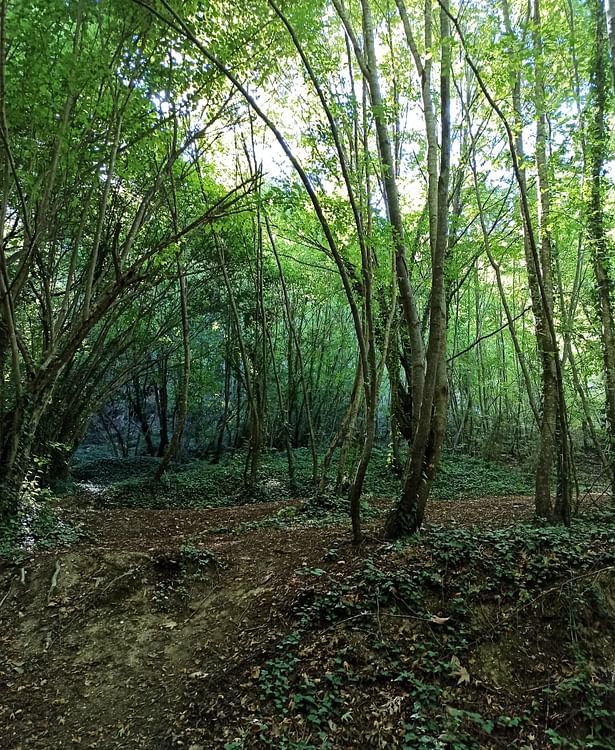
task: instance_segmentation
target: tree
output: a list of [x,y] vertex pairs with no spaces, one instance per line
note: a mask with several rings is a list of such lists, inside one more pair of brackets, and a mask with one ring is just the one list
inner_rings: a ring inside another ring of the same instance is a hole
[[[604,206],[605,181],[604,174],[605,164],[608,158],[607,89],[607,48],[604,30],[606,21],[602,2],[591,0],[590,5],[593,20],[594,32],[590,80],[591,91],[588,142],[589,197],[588,202],[588,235],[596,287],[595,294],[595,303],[604,367],[605,399],[605,414],[609,432],[609,452],[612,487],[615,487],[615,321],[612,294],[613,286],[612,269],[608,259],[613,257],[613,249],[607,233]],[[609,2],[609,10],[613,13],[613,3]],[[611,14],[610,24],[612,28],[613,19]]]
[[[38,7],[10,9],[3,3],[0,21],[0,172],[3,176],[0,213],[0,362],[11,384],[3,389],[0,419],[0,511],[14,514],[39,424],[50,405],[62,407],[61,378],[90,335],[121,309],[123,300],[157,277],[165,263],[164,251],[173,255],[176,242],[227,211],[244,193],[244,186],[195,205],[187,222],[175,229],[165,208],[164,187],[185,179],[190,151],[200,147],[209,125],[196,127],[180,112],[175,119],[156,107],[154,99],[173,74],[173,67],[159,50],[172,42],[153,27],[150,17],[136,8],[127,15],[113,2],[103,9],[81,0],[67,11],[64,2],[52,3],[43,15]],[[215,89],[211,88],[210,119],[218,119]],[[188,84],[186,78],[176,78],[178,97]],[[36,108],[26,110],[23,103],[36,100]]]

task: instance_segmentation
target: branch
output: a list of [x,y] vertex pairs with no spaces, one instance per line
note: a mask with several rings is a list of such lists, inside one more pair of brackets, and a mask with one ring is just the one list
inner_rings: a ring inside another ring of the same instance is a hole
[[490,332],[479,337],[469,345],[462,350],[456,353],[447,359],[448,363],[468,352],[475,347],[482,341],[491,337],[492,337],[506,328],[512,323],[524,316],[527,312],[531,310],[532,306],[528,306],[520,313],[510,321],[503,324],[498,328]]

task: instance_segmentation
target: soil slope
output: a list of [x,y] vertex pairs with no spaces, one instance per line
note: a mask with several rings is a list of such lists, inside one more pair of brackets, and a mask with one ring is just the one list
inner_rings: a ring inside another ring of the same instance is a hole
[[[237,686],[228,683],[228,674],[240,674],[292,629],[292,605],[306,588],[304,571],[316,568],[331,579],[343,580],[383,543],[377,538],[382,519],[371,520],[366,543],[357,549],[348,543],[348,526],[316,526],[302,522],[288,502],[195,511],[64,509],[65,516],[81,526],[88,539],[66,550],[38,553],[17,565],[5,564],[0,570],[0,746],[7,750],[53,750],[63,748],[97,748],[101,750],[168,750],[182,746],[194,750],[225,746],[220,740],[191,738],[190,722],[195,714],[194,696],[208,691],[232,706]],[[502,497],[431,503],[429,523],[496,527],[528,519],[533,511],[530,497]],[[219,711],[218,721],[224,722],[224,711]],[[282,523],[292,516],[292,526]]]

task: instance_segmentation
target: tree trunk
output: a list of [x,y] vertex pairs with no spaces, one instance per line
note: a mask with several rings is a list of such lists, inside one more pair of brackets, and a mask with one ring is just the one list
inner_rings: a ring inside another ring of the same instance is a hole
[[48,389],[44,391],[25,391],[5,422],[7,429],[3,436],[2,452],[0,456],[0,521],[14,517],[18,511],[24,484],[31,466],[31,455],[38,426],[52,392]]
[[[444,439],[448,401],[446,361],[447,307],[446,293],[445,262],[448,245],[448,203],[451,143],[450,134],[450,72],[451,58],[449,18],[447,14],[448,4],[443,0],[440,13],[441,59],[440,85],[441,137],[439,175],[435,173],[433,163],[428,176],[431,186],[428,190],[430,241],[432,252],[432,264],[428,345],[425,360],[425,377],[419,400],[413,392],[414,408],[418,410],[410,457],[403,480],[401,494],[396,507],[387,520],[385,527],[385,536],[392,538],[412,534],[420,528],[423,522],[426,505]],[[427,112],[432,112],[430,87],[424,83],[424,95],[429,106],[425,108],[427,133],[432,140],[434,123]],[[431,11],[425,13],[426,33],[430,35]]]
[[190,334],[188,314],[188,293],[184,269],[178,257],[177,264],[177,271],[180,290],[180,299],[182,334],[183,364],[181,385],[176,406],[176,416],[172,438],[165,452],[154,476],[154,481],[159,481],[178,451],[180,446],[187,414],[190,379]]
[[133,412],[145,441],[148,455],[152,456],[156,456],[156,449],[153,442],[151,431],[151,426],[147,416],[145,405],[146,405],[146,389],[142,388],[138,378],[135,376],[132,380],[132,395],[131,404]]
[[[596,288],[596,312],[600,325],[600,337],[604,369],[606,423],[608,427],[609,442],[610,478],[612,487],[615,488],[615,322],[612,292],[614,280],[610,277],[609,258],[613,253],[613,248],[607,235],[604,218],[604,189],[603,176],[605,163],[608,157],[608,126],[606,116],[607,94],[606,58],[607,52],[604,34],[604,10],[601,0],[593,0],[595,36],[590,84],[592,113],[590,121],[589,154],[589,172],[590,192],[588,210],[588,229]],[[609,0],[609,38],[611,45],[611,55],[615,55],[615,0]],[[615,56],[611,60],[615,79]]]
[[214,454],[211,463],[215,464],[219,463],[223,451],[224,443],[224,437],[229,419],[230,402],[231,394],[231,370],[230,361],[231,355],[230,336],[228,333],[225,337],[225,356],[223,365],[224,367],[224,399],[223,412],[220,418],[215,442]]
[[[611,69],[613,86],[615,87],[615,0],[607,0],[607,17],[608,39],[610,54]],[[600,19],[601,23],[604,15],[601,4],[595,15],[595,17]]]
[[168,355],[162,353],[159,365],[159,371],[160,383],[156,385],[156,397],[159,425],[159,444],[157,452],[157,457],[163,457],[169,445],[168,403]]

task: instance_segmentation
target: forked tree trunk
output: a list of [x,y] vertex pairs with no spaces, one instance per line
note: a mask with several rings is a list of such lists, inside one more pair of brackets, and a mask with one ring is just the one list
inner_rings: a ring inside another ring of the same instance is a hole
[[[571,511],[571,496],[569,439],[563,377],[563,367],[558,349],[554,319],[554,288],[552,272],[552,244],[550,222],[550,191],[546,147],[547,124],[546,120],[541,21],[539,0],[535,0],[532,22],[532,42],[536,60],[533,95],[536,114],[536,162],[538,178],[539,239],[536,234],[529,204],[526,175],[523,164],[524,150],[522,130],[521,82],[518,72],[511,77],[515,133],[501,110],[489,94],[475,65],[468,59],[483,92],[505,126],[520,198],[527,272],[536,325],[535,334],[541,358],[542,374],[542,409],[535,481],[535,509],[538,516],[550,520],[560,520],[568,524]],[[505,28],[511,37],[513,33],[508,0],[502,2]],[[557,494],[555,506],[551,497],[551,479],[555,463],[558,472]]]
[[[410,458],[404,476],[400,497],[396,507],[387,520],[384,533],[391,538],[412,534],[420,528],[423,522],[427,502],[444,440],[448,402],[447,366],[446,359],[447,309],[445,271],[445,260],[448,247],[448,205],[451,143],[450,136],[450,73],[451,57],[449,20],[444,1],[440,13],[441,63],[440,82],[441,139],[439,172],[434,160],[428,163],[428,205],[432,264],[428,345],[425,357],[425,375],[422,390],[413,392],[416,425],[410,450]],[[417,67],[421,75],[428,143],[434,142],[434,121],[428,70],[423,69],[417,59]],[[431,11],[426,3],[426,41],[431,40]],[[412,51],[415,47],[409,25],[404,23],[408,43]],[[397,2],[403,19],[405,8],[402,2]]]

